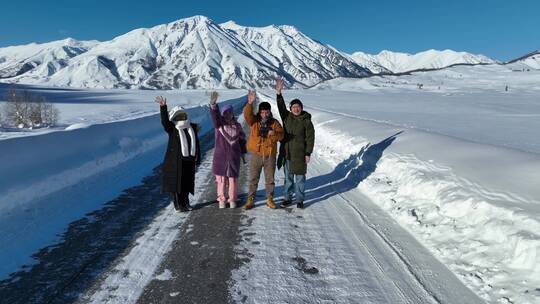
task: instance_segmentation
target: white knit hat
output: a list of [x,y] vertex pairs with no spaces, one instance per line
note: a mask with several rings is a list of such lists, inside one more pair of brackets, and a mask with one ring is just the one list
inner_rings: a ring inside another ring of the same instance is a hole
[[186,113],[187,116],[187,113],[183,107],[179,106],[174,106],[169,112],[169,119],[172,120],[174,119],[172,118],[181,113]]

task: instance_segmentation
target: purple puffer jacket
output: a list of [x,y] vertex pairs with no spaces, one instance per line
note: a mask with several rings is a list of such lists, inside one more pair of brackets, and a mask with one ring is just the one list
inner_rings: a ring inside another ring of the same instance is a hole
[[214,108],[210,107],[211,116],[214,128],[215,128],[215,146],[212,169],[213,174],[221,176],[233,177],[237,178],[239,176],[240,164],[240,160],[243,153],[245,153],[245,135],[241,126],[234,118],[231,122],[227,123],[221,114],[217,103]]

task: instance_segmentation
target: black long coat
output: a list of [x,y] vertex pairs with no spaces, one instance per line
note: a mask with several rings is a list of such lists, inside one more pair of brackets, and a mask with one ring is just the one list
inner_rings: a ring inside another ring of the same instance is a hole
[[181,147],[179,134],[173,122],[170,122],[166,104],[165,106],[160,107],[161,119],[162,124],[169,137],[168,140],[167,148],[162,167],[163,174],[161,192],[188,192],[194,194],[195,182],[195,168],[200,164],[201,158],[200,144],[198,136],[198,129],[197,125],[192,123],[191,125],[195,132],[196,144],[196,157],[185,157],[181,156]]

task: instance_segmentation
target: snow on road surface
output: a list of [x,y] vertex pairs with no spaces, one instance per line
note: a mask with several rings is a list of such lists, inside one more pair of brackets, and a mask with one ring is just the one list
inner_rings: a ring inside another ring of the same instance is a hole
[[[136,241],[136,245],[106,274],[104,279],[96,289],[81,297],[82,303],[135,303],[143,291],[145,286],[149,283],[154,276],[157,268],[166,254],[171,248],[172,242],[177,239],[180,227],[186,220],[190,213],[179,213],[175,211],[173,206],[169,205],[160,215],[156,217],[143,234]],[[203,185],[207,183],[208,178],[211,174],[211,159],[206,158],[199,169],[196,181],[196,185]],[[191,200],[196,202],[201,193],[197,193]],[[166,275],[158,274],[157,278],[162,278],[167,279]]]
[[[232,294],[236,297],[238,303],[482,303],[480,299],[468,289],[443,265],[392,219],[356,189],[358,183],[366,177],[374,164],[361,161],[366,155],[382,152],[360,149],[336,168],[330,165],[321,153],[315,153],[308,174],[306,208],[302,210],[292,208],[273,210],[268,209],[262,200],[257,208],[247,212],[249,228],[244,230],[244,240],[238,248],[239,253],[250,260],[233,274]],[[318,144],[316,148],[320,150],[323,144]]]
[[[264,191],[259,191],[259,201],[256,208],[247,212],[248,228],[243,231],[243,241],[236,250],[249,261],[234,273],[231,291],[237,302],[249,303],[479,303],[483,301],[471,291],[450,271],[387,214],[360,191],[359,185],[374,172],[384,152],[400,135],[397,131],[387,130],[387,138],[381,138],[379,143],[360,142],[353,137],[347,139],[331,136],[326,125],[336,121],[335,117],[322,112],[312,111],[316,132],[316,144],[308,172],[306,206],[304,210],[297,209],[293,206],[285,209],[271,210],[264,205]],[[282,194],[283,171],[276,171],[276,191],[275,196],[278,200]],[[259,189],[264,189],[264,181],[260,180]]]

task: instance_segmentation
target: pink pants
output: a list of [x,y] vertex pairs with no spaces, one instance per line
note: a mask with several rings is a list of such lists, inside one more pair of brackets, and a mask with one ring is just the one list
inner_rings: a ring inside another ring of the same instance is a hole
[[225,188],[228,183],[228,202],[236,202],[237,198],[237,178],[229,177],[222,176],[216,175],[217,190],[218,198],[218,202],[227,202],[225,195]]

